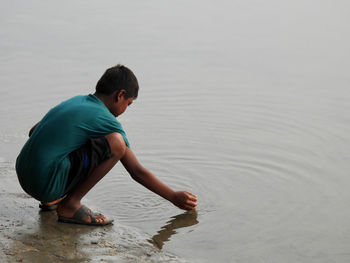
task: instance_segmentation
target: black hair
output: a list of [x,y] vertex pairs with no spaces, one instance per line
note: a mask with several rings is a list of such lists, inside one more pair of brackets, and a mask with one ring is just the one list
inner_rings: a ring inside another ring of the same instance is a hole
[[119,91],[124,89],[126,92],[124,96],[126,99],[132,97],[135,99],[137,98],[138,94],[139,87],[137,79],[132,71],[128,68],[119,64],[106,70],[102,76],[97,83],[96,88],[96,92],[101,94],[108,95],[112,94],[115,91]]

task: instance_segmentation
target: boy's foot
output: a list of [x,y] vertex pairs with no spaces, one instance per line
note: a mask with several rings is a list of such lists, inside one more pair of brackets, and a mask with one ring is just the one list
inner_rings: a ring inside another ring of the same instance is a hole
[[107,218],[101,214],[95,213],[94,213],[88,208],[86,206],[82,205],[71,217],[61,216],[63,215],[58,215],[58,221],[66,223],[82,224],[86,225],[101,226],[107,225],[112,223],[115,220],[107,220]]
[[41,202],[39,205],[39,209],[40,207],[41,211],[52,211],[57,209],[58,205],[58,203],[62,201],[65,198],[63,197],[61,198],[60,198],[54,201],[50,202]]

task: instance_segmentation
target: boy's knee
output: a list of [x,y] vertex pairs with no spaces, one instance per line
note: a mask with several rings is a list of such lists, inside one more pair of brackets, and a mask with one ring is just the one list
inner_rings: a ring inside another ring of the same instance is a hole
[[124,155],[126,148],[127,147],[125,143],[124,139],[122,135],[118,133],[112,133],[105,136],[109,144],[111,150],[112,156],[118,158],[118,161]]

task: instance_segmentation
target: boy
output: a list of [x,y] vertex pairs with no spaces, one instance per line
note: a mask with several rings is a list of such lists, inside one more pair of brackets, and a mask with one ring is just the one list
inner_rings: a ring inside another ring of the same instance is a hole
[[30,130],[28,140],[21,151],[16,162],[16,170],[19,181],[24,191],[41,202],[40,207],[49,210],[57,207],[58,220],[62,222],[92,225],[106,225],[114,222],[102,215],[94,213],[89,209],[81,204],[81,200],[111,169],[119,160],[134,180],[182,209],[189,210],[196,210],[197,202],[196,196],[188,192],[182,191],[174,191],[164,184],[140,164],[130,148],[125,132],[116,117],[122,114],[138,95],[138,82],[132,71],[124,66],[119,65],[107,69],[97,84],[95,93],[85,96],[77,96],[63,102],[50,110],[39,123]]

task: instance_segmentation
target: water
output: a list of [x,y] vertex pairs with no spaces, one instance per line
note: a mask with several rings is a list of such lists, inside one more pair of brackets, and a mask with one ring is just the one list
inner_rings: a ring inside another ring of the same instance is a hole
[[1,108],[0,157],[12,163],[26,139],[27,132],[51,107],[74,95],[92,93],[97,80],[107,67],[122,63],[133,69],[140,82],[140,96],[120,119],[126,131],[133,150],[142,164],[174,189],[191,191],[199,197],[198,214],[184,214],[177,208],[132,181],[120,164],[87,196],[88,201],[115,218],[119,223],[136,229],[164,251],[193,262],[348,262],[350,258],[349,167],[350,125],[349,110],[350,26],[348,12],[350,5],[345,1],[256,1],[164,1],[130,2],[112,1],[59,1],[4,1],[0,13],[0,66]]

